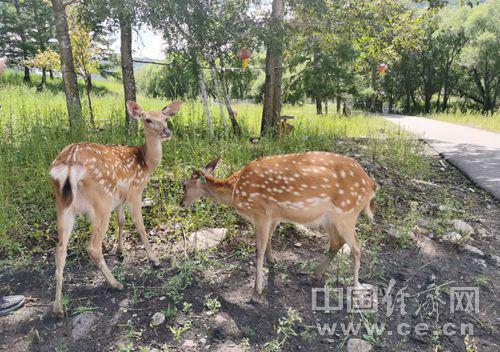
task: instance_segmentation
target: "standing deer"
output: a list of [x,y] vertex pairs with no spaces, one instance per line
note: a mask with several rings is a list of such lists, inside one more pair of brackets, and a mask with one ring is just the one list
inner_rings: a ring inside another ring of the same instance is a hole
[[334,254],[346,243],[351,248],[354,259],[354,285],[359,286],[358,276],[360,265],[360,246],[355,230],[355,224],[362,210],[369,218],[373,220],[374,200],[377,187],[375,183],[355,160],[349,157],[327,152],[308,152],[295,154],[269,156],[251,162],[226,179],[219,179],[211,176],[220,159],[213,160],[202,170],[193,171],[192,176],[183,183],[184,193],[181,206],[188,207],[201,197],[208,197],[218,202],[235,208],[238,213],[254,225],[256,233],[256,251],[257,255],[256,276],[253,296],[261,295],[263,287],[263,263],[265,254],[269,263],[273,263],[271,236],[278,224],[284,221],[308,225],[321,225],[328,234],[330,241],[328,254],[315,270],[315,278],[321,279]]
[[117,214],[119,238],[117,251],[120,256],[123,252],[123,230],[125,218],[123,204],[127,203],[149,259],[155,267],[160,264],[149,245],[143,221],[141,209],[142,194],[151,174],[159,164],[162,158],[162,141],[171,139],[171,133],[166,122],[178,112],[182,104],[179,100],[159,111],[143,111],[137,103],[129,101],[126,104],[130,116],[143,124],[146,143],[142,146],[103,145],[85,142],[68,145],[59,154],[51,164],[50,173],[56,201],[58,236],[58,244],[55,255],[56,263],[56,294],[53,306],[53,315],[63,316],[63,307],[61,302],[63,274],[69,238],[73,228],[76,216],[86,213],[90,216],[93,228],[87,251],[91,259],[98,267],[111,287],[121,290],[124,286],[115,279],[105,262],[102,252],[102,242],[109,223],[112,211],[116,210]]
[[6,67],[7,61],[7,57],[5,56],[1,58],[0,59],[0,73],[1,75],[4,71]]

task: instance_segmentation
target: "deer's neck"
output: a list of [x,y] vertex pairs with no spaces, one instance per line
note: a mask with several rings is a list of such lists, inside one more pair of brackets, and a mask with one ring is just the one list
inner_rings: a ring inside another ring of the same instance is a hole
[[233,206],[233,192],[234,184],[230,178],[226,179],[220,179],[210,176],[206,176],[207,182],[204,187],[206,192],[207,197],[211,198],[218,203],[223,204],[229,206]]
[[150,172],[153,172],[157,167],[161,161],[162,157],[162,142],[160,137],[156,135],[149,133],[145,133],[145,137],[146,141],[143,147],[144,153],[144,160]]

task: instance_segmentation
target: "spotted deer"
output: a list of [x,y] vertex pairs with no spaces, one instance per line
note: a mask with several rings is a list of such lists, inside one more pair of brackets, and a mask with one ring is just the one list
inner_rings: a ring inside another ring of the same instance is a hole
[[2,74],[6,68],[7,61],[7,57],[5,56],[1,58],[0,59],[0,74]]
[[147,238],[142,216],[141,207],[142,194],[151,174],[159,164],[162,158],[162,141],[171,139],[171,133],[166,122],[178,112],[182,104],[179,100],[159,111],[143,111],[137,103],[129,101],[125,104],[130,116],[140,121],[144,127],[145,141],[144,146],[104,145],[86,142],[67,145],[51,163],[50,174],[56,201],[58,236],[58,243],[55,255],[56,265],[56,293],[52,311],[55,316],[63,316],[63,307],[61,303],[63,274],[69,238],[77,216],[85,213],[89,215],[93,228],[87,250],[90,257],[100,270],[111,287],[122,290],[124,286],[115,279],[105,262],[102,252],[103,237],[108,227],[112,211],[116,209],[119,235],[117,252],[121,255],[123,251],[123,230],[125,218],[123,205],[128,204],[131,216],[135,223],[149,260],[156,266],[160,264],[152,250]]
[[263,288],[263,263],[265,254],[268,262],[273,263],[271,235],[279,223],[284,222],[321,226],[329,235],[329,253],[317,267],[314,274],[317,280],[321,279],[335,253],[346,243],[351,248],[354,259],[354,285],[359,286],[358,276],[360,265],[360,245],[354,228],[359,215],[362,211],[373,220],[374,202],[377,185],[354,159],[333,153],[323,152],[307,152],[295,154],[268,156],[251,162],[227,178],[221,179],[211,176],[220,159],[213,160],[202,170],[195,170],[189,179],[183,182],[184,194],[180,205],[187,208],[201,197],[208,197],[218,202],[232,207],[241,215],[254,225],[256,233],[256,251],[257,255],[256,276],[253,296],[261,295]]

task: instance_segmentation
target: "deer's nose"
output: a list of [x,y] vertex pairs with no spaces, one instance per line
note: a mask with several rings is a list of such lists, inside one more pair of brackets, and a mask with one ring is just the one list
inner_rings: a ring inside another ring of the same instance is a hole
[[163,131],[163,137],[166,138],[171,138],[172,135],[170,131],[171,130],[165,129]]

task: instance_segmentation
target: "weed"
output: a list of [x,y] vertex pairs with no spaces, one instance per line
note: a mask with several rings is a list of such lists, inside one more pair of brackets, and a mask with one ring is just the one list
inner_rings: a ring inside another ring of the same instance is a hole
[[74,316],[88,312],[96,311],[99,308],[97,307],[91,307],[79,306],[73,310],[72,315]]
[[180,342],[182,334],[190,329],[192,323],[191,320],[186,320],[181,324],[177,326],[169,326],[169,329],[173,335],[174,339],[178,342]]
[[210,314],[212,315],[218,312],[218,311],[221,307],[221,304],[217,298],[217,297],[212,298],[211,295],[212,294],[209,294],[205,296],[204,306],[208,309]]

